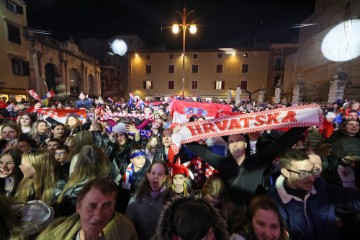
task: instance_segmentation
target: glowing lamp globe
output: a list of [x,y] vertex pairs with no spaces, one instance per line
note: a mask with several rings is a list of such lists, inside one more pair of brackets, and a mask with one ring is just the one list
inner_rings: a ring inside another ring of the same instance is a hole
[[115,39],[111,44],[111,48],[113,53],[116,54],[120,55],[121,56],[125,55],[127,51],[127,45],[124,40],[119,39]]
[[360,56],[360,19],[356,19],[352,20],[348,20],[337,25],[328,32],[324,38],[321,45],[321,50],[324,56],[331,61],[340,62],[348,61]]

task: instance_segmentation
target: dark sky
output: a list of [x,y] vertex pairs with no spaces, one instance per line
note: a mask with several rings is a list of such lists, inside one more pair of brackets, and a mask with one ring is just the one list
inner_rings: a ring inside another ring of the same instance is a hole
[[169,49],[181,49],[182,43],[182,35],[174,35],[171,31],[172,24],[180,21],[180,16],[175,11],[182,11],[184,4],[189,11],[194,9],[194,14],[189,15],[188,22],[192,21],[198,25],[198,33],[194,35],[187,35],[187,49],[204,49],[224,47],[247,47],[253,41],[262,42],[266,40],[270,42],[292,41],[297,35],[298,29],[290,28],[295,24],[300,23],[313,12],[315,0],[194,0],[190,1],[172,0],[24,0],[27,4],[28,24],[32,28],[50,31],[54,37],[66,39],[71,36],[76,40],[83,38],[90,37],[105,39],[124,34],[137,34],[145,41],[146,47],[150,48],[163,46]]

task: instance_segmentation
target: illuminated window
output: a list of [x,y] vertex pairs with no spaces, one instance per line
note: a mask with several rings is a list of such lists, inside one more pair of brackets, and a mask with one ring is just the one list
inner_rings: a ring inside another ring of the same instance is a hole
[[225,81],[215,81],[214,84],[215,86],[214,87],[216,90],[225,89]]
[[153,85],[152,81],[143,81],[143,89],[153,89]]

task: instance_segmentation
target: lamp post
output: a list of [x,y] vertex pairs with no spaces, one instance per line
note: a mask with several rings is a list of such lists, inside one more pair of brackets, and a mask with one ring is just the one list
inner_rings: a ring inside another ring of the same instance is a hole
[[185,50],[186,36],[186,32],[188,28],[191,34],[195,34],[197,30],[197,29],[196,25],[191,23],[192,24],[187,23],[187,19],[190,14],[194,12],[194,10],[189,11],[187,14],[185,6],[182,13],[178,11],[177,12],[181,17],[182,23],[180,24],[173,24],[172,30],[175,34],[179,32],[181,26],[181,29],[183,33],[183,39],[182,66],[182,97],[184,97],[185,87]]

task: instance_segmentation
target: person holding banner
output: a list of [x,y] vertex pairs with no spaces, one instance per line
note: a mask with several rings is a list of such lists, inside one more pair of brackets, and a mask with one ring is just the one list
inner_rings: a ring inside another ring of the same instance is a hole
[[263,179],[265,170],[271,166],[273,160],[283,151],[293,146],[306,130],[306,126],[299,128],[293,128],[281,136],[280,138],[269,145],[264,150],[252,155],[247,155],[246,150],[247,144],[245,136],[242,134],[229,135],[227,140],[229,152],[228,156],[223,157],[210,151],[209,149],[194,142],[186,144],[184,145],[191,151],[220,172],[222,178],[230,189],[229,192],[230,198],[239,206],[245,209],[256,192],[257,191],[263,191]]

